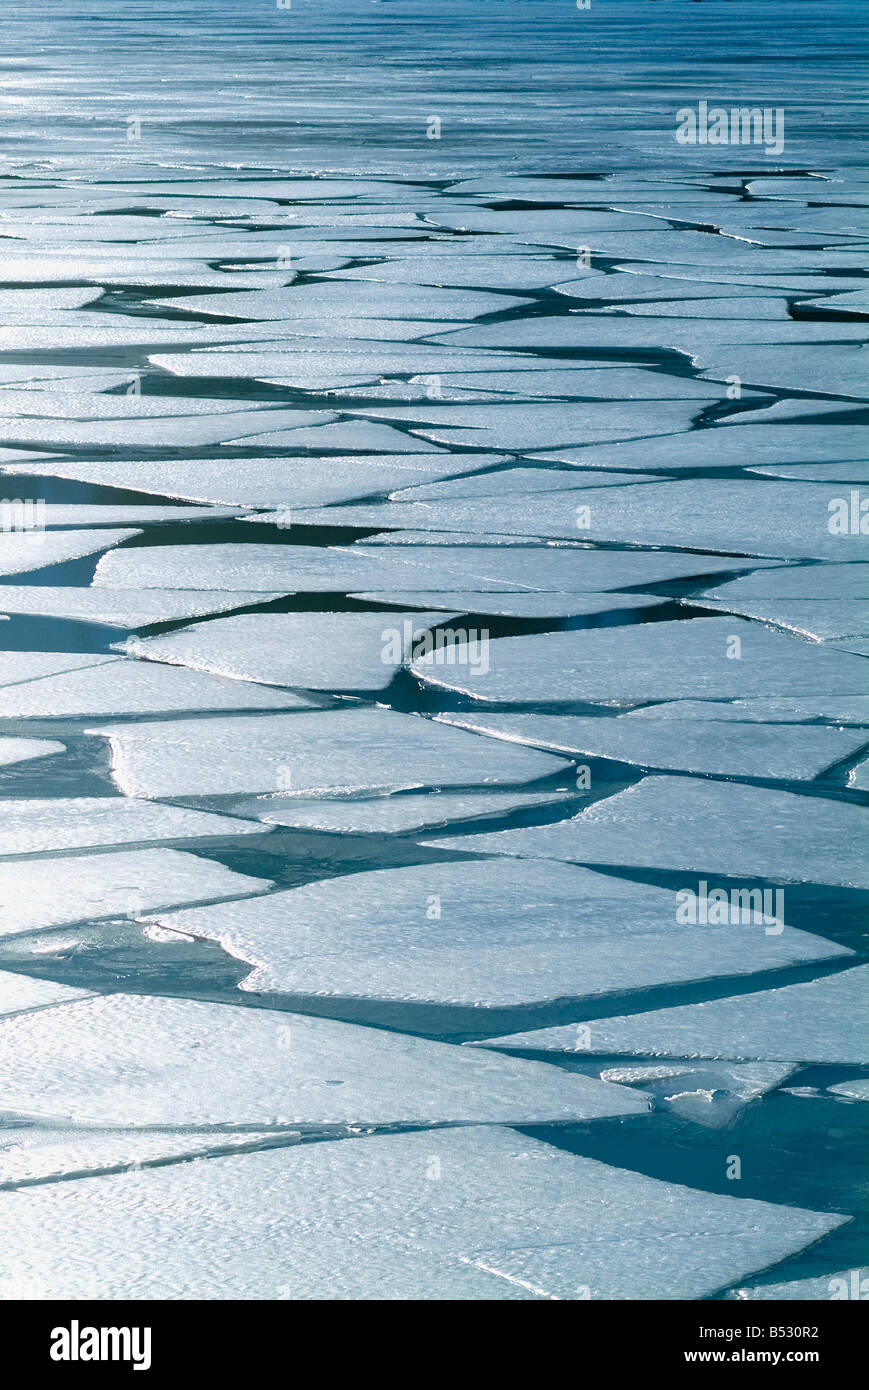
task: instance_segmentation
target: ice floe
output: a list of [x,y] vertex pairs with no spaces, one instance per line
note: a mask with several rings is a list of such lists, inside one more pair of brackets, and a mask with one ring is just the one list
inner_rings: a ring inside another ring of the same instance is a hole
[[4,800],[2,822],[0,826],[0,856],[6,857],[45,853],[68,849],[155,842],[167,844],[204,839],[224,838],[264,832],[272,828],[255,822],[172,806],[156,805],[123,797],[79,797],[51,799]]
[[308,799],[275,795],[233,805],[233,814],[250,815],[273,825],[313,829],[342,834],[396,834],[424,828],[434,828],[457,821],[484,819],[542,807],[558,808],[570,794],[559,792],[518,792],[503,794],[484,792],[409,794],[371,798]]
[[126,629],[134,629],[259,604],[283,597],[283,591],[253,592],[135,589],[127,591],[85,587],[17,586],[4,584],[0,589],[0,612],[68,619]]
[[[134,529],[111,530],[49,531],[33,528],[40,525],[38,503],[34,503],[32,513],[25,512],[25,522],[30,514],[32,519],[27,530],[0,530],[0,576],[12,575],[36,570],[48,566],[90,555],[109,548],[141,533]],[[26,510],[28,505],[25,501],[22,505]]]

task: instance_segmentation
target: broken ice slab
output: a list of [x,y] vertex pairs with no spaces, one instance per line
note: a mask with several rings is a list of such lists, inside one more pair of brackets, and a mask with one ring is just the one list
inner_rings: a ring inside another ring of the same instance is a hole
[[129,852],[66,856],[35,862],[28,867],[16,861],[0,863],[0,937],[7,937],[82,921],[140,913],[171,905],[214,900],[264,891],[273,885],[268,881],[236,873],[216,862],[172,849],[150,849]]
[[0,737],[0,766],[12,765],[21,762],[53,755],[65,752],[65,745],[53,740],[6,737]]
[[563,1151],[498,1126],[470,1127],[312,1144],[56,1184],[0,1195],[0,1234],[5,1254],[5,1283],[27,1298],[204,1298],[457,1300],[698,1299],[783,1260],[838,1227],[846,1217],[693,1190]]
[[570,462],[604,468],[647,471],[674,468],[698,470],[710,468],[807,463],[832,462],[839,464],[845,459],[864,460],[869,458],[869,430],[864,426],[840,426],[745,423],[736,431],[713,427],[670,436],[606,445],[593,445],[566,451],[539,451],[536,456],[558,462]]
[[285,591],[252,592],[137,589],[127,590],[82,587],[18,586],[4,584],[0,589],[0,612],[68,619],[130,630],[265,603],[285,596]]
[[417,436],[448,444],[468,444],[494,450],[541,449],[658,435],[669,435],[689,428],[704,407],[716,399],[714,393],[707,397],[656,401],[652,407],[645,401],[617,401],[522,405],[503,403],[492,405],[454,405],[369,408],[362,413],[367,419],[380,418],[404,423]]
[[702,550],[737,555],[755,555],[787,558],[858,559],[857,548],[865,539],[850,518],[858,514],[847,498],[834,512],[830,485],[806,483],[718,478],[677,480],[481,498],[351,504],[338,508],[300,509],[298,519],[313,525],[397,526],[424,529],[448,529],[476,533],[497,532],[561,539]]
[[319,318],[329,331],[333,331],[330,321],[340,318],[382,320],[470,321],[482,315],[518,307],[529,303],[528,299],[470,290],[408,285],[396,289],[375,281],[345,281],[332,278],[323,281],[257,290],[205,294],[153,300],[155,306],[199,314],[252,321],[282,320],[288,322],[297,318]]
[[[216,589],[309,592],[346,592],[394,584],[402,588],[422,582],[442,590],[597,592],[695,575],[705,576],[742,567],[730,557],[652,552],[645,553],[530,545],[506,550],[480,544],[484,537],[469,537],[469,545],[440,545],[435,552],[374,545],[323,547],[264,544],[141,546],[107,554],[96,567],[94,587],[160,589],[168,585],[179,588],[212,591]],[[340,520],[338,511],[329,514],[332,522]],[[769,562],[751,560],[752,568]]]
[[718,599],[694,597],[684,601],[694,606],[719,612],[724,611],[756,620],[773,627],[821,642],[837,639],[869,637],[869,606],[865,599],[834,599],[812,598],[790,601],[782,599]]
[[842,725],[869,726],[869,695],[822,698],[818,699],[794,697],[786,700],[771,700],[759,699],[726,701],[680,700],[636,708],[628,712],[628,717],[660,719],[681,719],[797,724],[821,719]]
[[606,612],[632,610],[655,606],[665,601],[654,596],[614,592],[597,594],[538,592],[522,593],[452,592],[408,591],[393,590],[350,594],[350,597],[373,603],[389,603],[409,608],[448,609],[457,612],[523,617],[586,617]]
[[255,822],[173,806],[158,805],[117,797],[4,800],[2,821],[0,825],[0,856],[6,857],[46,853],[69,849],[155,842],[166,844],[260,833],[272,828]]
[[[100,1129],[39,1125],[17,1120],[0,1129],[0,1187],[37,1184],[50,1180],[73,1180],[94,1174],[141,1169],[179,1159],[203,1157],[296,1142],[298,1135],[276,1135],[267,1131],[220,1134],[155,1130],[138,1132],[121,1129]],[[12,1294],[0,1273],[0,1299]]]
[[861,347],[830,343],[819,346],[784,344],[757,346],[732,346],[719,357],[707,352],[703,358],[703,376],[722,381],[735,373],[746,385],[779,390],[794,390],[865,399],[869,391],[865,350]]
[[[264,408],[207,416],[177,416],[153,418],[107,419],[81,422],[64,418],[58,419],[0,418],[0,438],[9,441],[31,441],[65,446],[120,447],[132,449],[193,447],[235,442],[277,431],[286,431],[311,424],[325,424],[337,418],[333,412]],[[0,328],[0,348],[4,331]]]
[[[24,573],[105,550],[141,533],[134,529],[111,530],[51,531],[40,529],[39,502],[29,503],[20,503],[28,529],[14,531],[6,529],[0,532],[0,576]],[[13,501],[17,516],[20,506]]]
[[312,702],[301,696],[181,667],[110,658],[92,666],[0,688],[0,718],[45,720],[127,714],[155,714],[199,710],[222,710],[312,708]]
[[340,710],[115,725],[86,731],[110,739],[113,781],[128,795],[145,797],[221,795],[289,790],[300,795],[338,794],[365,791],[375,794],[423,787],[521,783],[563,770],[565,761],[534,750],[505,747],[418,716],[402,714],[381,707],[365,708],[350,707]]
[[607,1066],[600,1073],[601,1079],[615,1083],[636,1085],[655,1098],[657,1107],[700,1125],[717,1128],[727,1124],[746,1105],[782,1084],[796,1070],[792,1063],[763,1062],[724,1066],[712,1064],[701,1067],[689,1064],[660,1064]]
[[502,854],[589,864],[629,866],[684,872],[705,879],[711,874],[778,882],[803,882],[869,888],[869,871],[863,846],[869,826],[869,808],[848,802],[692,777],[655,775],[590,807],[572,819],[554,824],[441,838],[431,843],[442,849],[452,848],[482,854]]
[[[863,340],[866,324],[849,322],[721,320],[659,320],[597,313],[529,317],[453,330],[433,336],[433,341],[455,349],[472,348],[525,350],[534,349],[582,349],[598,355],[604,349],[668,349],[688,355],[699,368],[722,347],[761,344],[807,344]],[[861,253],[824,252],[829,264],[834,264],[841,256]],[[782,253],[767,251],[764,258],[773,268]]]
[[60,1003],[89,998],[89,992],[73,987],[6,971],[0,971],[0,1015],[11,1015]]
[[630,1015],[595,1019],[583,1026],[571,1025],[515,1034],[474,1045],[509,1050],[524,1050],[684,1058],[723,1058],[741,1061],[767,1061],[802,1063],[863,1064],[866,1050],[855,1024],[864,1014],[869,975],[869,966],[858,966],[817,980],[737,996]]
[[591,629],[492,639],[488,645],[488,670],[471,670],[468,653],[460,647],[451,666],[424,656],[411,664],[411,671],[427,683],[460,691],[491,703],[633,702],[684,698],[728,698],[801,696],[808,688],[816,695],[859,694],[867,689],[867,673],[860,658],[804,642],[737,617],[712,617],[688,621],[657,622],[626,627]]
[[749,472],[771,477],[801,481],[830,482],[841,482],[855,486],[869,482],[869,462],[861,461],[846,461],[839,463],[747,467]]
[[828,1087],[829,1093],[849,1099],[864,1101],[869,1101],[869,1079],[860,1078],[855,1079]]
[[272,825],[313,829],[342,834],[396,834],[418,829],[439,827],[456,821],[474,820],[563,803],[570,793],[560,791],[544,793],[517,792],[504,794],[484,792],[409,794],[371,798],[307,799],[278,794],[233,804],[233,814],[254,817]]
[[869,563],[854,562],[792,566],[766,569],[717,585],[702,592],[701,597],[722,600],[736,599],[789,600],[864,600],[869,592]]
[[[504,400],[568,396],[590,400],[635,401],[686,401],[696,397],[702,404],[719,392],[722,399],[727,394],[724,386],[715,387],[710,381],[656,371],[640,366],[632,367],[600,360],[599,364],[584,358],[569,367],[551,367],[544,358],[532,366],[533,358],[523,367],[506,367],[500,371],[438,373],[435,382],[425,376],[418,378],[420,385],[429,387],[428,400],[449,398],[437,394],[431,387],[438,387],[444,392],[458,388],[473,389],[495,393]],[[439,424],[437,415],[430,413],[419,417]],[[656,420],[655,407],[649,406],[650,419]],[[539,410],[541,402],[534,399],[532,409]],[[497,418],[489,406],[487,413],[493,420]],[[444,417],[444,423],[451,423],[449,414]]]
[[823,939],[771,921],[771,928],[707,929],[680,925],[676,893],[563,865],[490,859],[431,864],[345,875],[253,901],[158,915],[161,927],[214,941],[253,969],[240,987],[256,993],[395,1000],[495,1008],[611,993],[725,975],[739,975],[848,953]]
[[[531,493],[576,489],[578,479],[575,471],[550,468],[520,468],[499,470],[456,479],[418,484],[404,478],[402,486],[390,492],[390,500],[410,502],[459,498],[500,496],[511,493]],[[659,475],[613,473],[601,471],[586,473],[581,480],[586,487],[599,487],[660,480]]]
[[673,720],[637,721],[624,716],[609,718],[530,714],[498,714],[448,713],[435,716],[440,722],[563,755],[608,758],[646,768],[674,769],[721,776],[807,780],[817,777],[826,769],[857,752],[868,741],[869,733],[812,726],[778,725],[771,727],[750,723],[730,723],[722,727],[711,720],[684,724]]
[[[240,680],[326,691],[381,691],[391,684],[403,663],[424,647],[426,634],[432,629],[431,642],[445,641],[443,627],[456,613],[400,612],[331,613],[319,611],[310,613],[250,614],[219,618],[158,637],[127,640],[123,648],[129,655],[192,667],[211,674]],[[460,629],[459,638],[466,636],[466,629]]]
[[[50,529],[95,527],[166,522],[223,519],[237,515],[237,509],[229,507],[189,506],[171,505],[160,506],[140,505],[93,505],[40,502],[38,508],[32,514],[40,525]],[[5,530],[14,530],[16,513],[22,516],[25,523],[28,516],[27,503],[11,504],[15,510],[10,512],[10,503],[0,504],[10,519],[3,522]]]
[[627,1090],[537,1064],[481,1055],[451,1045],[310,1016],[192,1000],[114,994],[0,1019],[0,1108],[58,1121],[137,1128],[281,1126],[340,1130],[359,1125],[470,1123],[571,1123],[580,1119],[644,1113],[649,1102]]
[[326,504],[385,493],[393,489],[487,467],[503,460],[498,454],[442,455],[435,453],[330,457],[326,469],[322,459],[265,458],[164,460],[148,461],[62,459],[36,464],[11,465],[3,471],[64,477],[129,490],[212,503],[285,508],[287,524],[295,506]]
[[728,1300],[751,1301],[765,1300],[784,1301],[826,1301],[850,1299],[866,1299],[869,1295],[869,1273],[866,1269],[855,1268],[815,1277],[776,1283],[758,1284],[736,1288],[727,1294]]

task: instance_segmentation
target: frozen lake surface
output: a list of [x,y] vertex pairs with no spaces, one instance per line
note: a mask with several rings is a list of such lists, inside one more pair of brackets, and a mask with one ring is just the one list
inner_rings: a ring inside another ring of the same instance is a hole
[[854,0],[792,10],[781,1],[515,0],[152,3],[85,0],[67,9],[7,0],[0,58],[0,1150],[0,1298],[823,1299],[869,1262],[865,1016],[869,714],[867,324],[869,197],[858,105],[868,46]]

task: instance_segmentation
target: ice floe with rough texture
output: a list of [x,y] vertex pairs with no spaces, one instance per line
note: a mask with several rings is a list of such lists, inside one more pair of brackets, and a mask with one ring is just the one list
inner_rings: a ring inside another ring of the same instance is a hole
[[455,663],[448,667],[422,656],[410,668],[422,680],[495,703],[639,702],[649,700],[802,695],[808,688],[815,695],[864,693],[868,677],[860,659],[800,641],[740,618],[715,617],[706,619],[639,624],[629,627],[594,629],[492,639],[488,645],[488,670],[471,670],[469,653],[458,647]]
[[38,504],[33,503],[32,519],[27,530],[0,530],[0,576],[23,573],[90,555],[116,545],[141,533],[134,529],[111,530],[47,531],[33,528],[39,521]]
[[277,715],[116,725],[87,731],[111,740],[113,779],[126,795],[150,797],[284,791],[312,795],[365,791],[380,793],[431,786],[465,786],[479,784],[514,784],[561,771],[565,761],[534,750],[506,747],[433,721],[383,708],[351,708]]
[[307,799],[276,795],[233,805],[233,814],[250,815],[273,825],[312,829],[344,834],[390,834],[437,827],[454,822],[508,815],[513,812],[552,806],[556,809],[571,794],[560,792],[518,792],[503,794],[485,792],[406,794],[373,798]]
[[270,882],[233,872],[217,862],[170,849],[151,849],[111,854],[63,856],[40,862],[37,874],[27,872],[19,862],[0,863],[0,938],[87,920],[146,911],[184,903],[209,901],[263,891],[272,886]]
[[869,603],[864,599],[809,599],[792,601],[771,599],[716,599],[693,597],[688,602],[694,606],[733,613],[822,642],[834,639],[869,637]]
[[9,466],[5,471],[71,478],[117,488],[211,503],[291,509],[298,506],[321,505],[384,493],[394,489],[488,466],[500,462],[500,455],[442,456],[436,453],[393,455],[331,457],[325,467],[323,459],[261,458],[148,461],[61,459],[34,465]]
[[703,1067],[687,1064],[658,1064],[607,1066],[600,1073],[601,1079],[615,1083],[636,1085],[655,1097],[656,1107],[705,1126],[717,1128],[726,1124],[747,1104],[782,1084],[796,1070],[793,1063],[762,1062],[728,1066],[711,1064]]
[[522,298],[456,289],[410,285],[397,289],[366,281],[346,282],[331,278],[327,281],[291,286],[153,300],[156,306],[200,314],[259,321],[317,317],[331,330],[331,321],[345,317],[378,320],[471,320],[482,315],[514,308],[530,302]]
[[869,734],[816,726],[728,724],[723,728],[711,721],[692,721],[685,726],[678,720],[639,721],[623,716],[612,718],[586,718],[560,715],[447,713],[435,716],[440,721],[510,742],[533,746],[564,755],[607,758],[648,768],[675,769],[699,773],[751,778],[812,779],[863,747]]
[[[94,574],[94,587],[215,589],[311,592],[337,592],[423,583],[446,590],[590,592],[655,583],[668,579],[733,570],[740,563],[729,558],[663,553],[642,553],[531,545],[506,551],[481,543],[477,536],[468,545],[439,545],[436,553],[358,544],[341,548],[263,544],[139,546],[103,556]],[[329,512],[330,523],[338,521],[338,512]]]
[[35,719],[43,720],[121,714],[160,714],[172,711],[310,708],[312,703],[297,695],[182,667],[109,658],[86,668],[0,688],[0,718]]
[[584,1118],[643,1113],[649,1102],[625,1089],[537,1064],[487,1057],[450,1045],[321,1018],[193,1000],[114,994],[0,1019],[0,1109],[80,1124],[138,1127],[217,1126],[295,1126],[342,1129],[358,1125],[469,1123],[565,1123]]
[[[698,1299],[783,1260],[841,1225],[839,1215],[702,1192],[580,1157],[502,1128],[473,1126],[415,1134],[369,1136],[347,1141],[310,1144],[114,1176],[108,1175],[0,1195],[0,1234],[5,1254],[5,1283],[28,1299],[74,1298],[335,1299],[455,1300]],[[434,1081],[431,1073],[419,1083],[425,1093]]]
[[839,800],[685,777],[654,776],[591,806],[568,822],[473,835],[444,837],[433,842],[439,849],[451,848],[484,854],[503,854],[581,863],[653,868],[707,877],[713,873],[782,882],[811,882],[869,888],[869,868],[862,846],[869,827],[869,808]]
[[490,615],[528,617],[585,617],[613,611],[624,611],[656,606],[665,601],[657,597],[632,593],[561,593],[536,591],[528,593],[447,592],[411,591],[393,591],[351,593],[350,597],[374,603],[390,603],[410,608],[447,609],[454,611]]
[[154,842],[169,844],[206,838],[219,839],[268,831],[271,827],[250,821],[172,806],[156,805],[123,797],[4,800],[0,834],[0,853],[3,857],[46,853],[68,849]]
[[65,745],[57,741],[7,737],[0,737],[0,766],[5,766],[53,755],[65,752]]
[[[864,1013],[869,977],[869,966],[859,966],[812,981],[737,996],[630,1015],[593,1019],[578,1039],[581,1050],[593,1053],[686,1058],[699,1057],[754,1061],[857,1064],[866,1062],[865,1047],[855,1031],[854,1020]],[[576,1024],[489,1039],[483,1046],[538,1051],[573,1052],[578,1049]]]
[[6,971],[0,971],[0,1016],[19,1013],[59,1003],[69,1002],[89,997],[89,992],[78,988]]
[[322,690],[381,691],[390,685],[404,662],[424,643],[425,633],[434,628],[432,640],[443,641],[447,630],[440,627],[456,614],[413,612],[317,613],[249,614],[217,619],[158,637],[127,640],[123,649],[130,655],[189,666],[216,675],[277,685]]
[[259,604],[283,597],[283,592],[246,592],[138,589],[126,591],[84,587],[16,586],[4,585],[0,589],[0,612],[67,619],[126,629],[134,629]]
[[771,920],[771,932],[759,927],[704,929],[679,924],[677,899],[674,892],[616,879],[572,866],[491,859],[423,865],[345,875],[260,899],[158,916],[161,926],[216,942],[254,969],[241,986],[250,992],[394,1000],[485,1007],[500,1007],[646,988],[655,985],[756,971],[845,954],[841,947]]

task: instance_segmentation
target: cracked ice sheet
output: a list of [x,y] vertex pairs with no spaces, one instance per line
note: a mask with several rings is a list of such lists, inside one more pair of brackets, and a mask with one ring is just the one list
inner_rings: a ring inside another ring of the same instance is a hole
[[177,415],[154,418],[113,419],[82,422],[71,420],[0,418],[0,437],[10,441],[35,441],[64,445],[121,446],[140,449],[143,445],[158,448],[221,444],[253,437],[261,438],[270,430],[282,434],[309,424],[325,424],[337,418],[334,412],[264,408],[216,415]]
[[[802,1063],[864,1064],[866,1060],[854,1020],[863,1016],[869,982],[869,966],[858,966],[817,980],[733,997],[634,1014],[592,1020],[581,1040],[581,1050],[592,1053],[685,1058],[697,1057]],[[495,1038],[472,1046],[538,1051],[575,1052],[578,1046],[576,1024]]]
[[869,564],[859,562],[770,568],[706,589],[698,597],[721,600],[737,599],[778,600],[815,600],[819,601],[842,600],[859,600],[869,594]]
[[[383,708],[351,708],[270,716],[184,720],[110,726],[86,731],[111,740],[113,781],[126,795],[155,798],[170,795],[206,796],[291,790],[298,795],[341,794],[364,791],[375,794],[423,787],[521,783],[563,770],[565,761],[534,750],[505,747],[432,721]],[[263,825],[247,825],[248,830],[265,829]]]
[[[232,507],[184,506],[168,505],[98,505],[53,503],[43,501],[35,515],[40,524],[49,529],[72,528],[79,532],[87,527],[117,526],[126,524],[223,519],[236,516],[239,510]],[[30,530],[29,534],[34,544],[39,544],[38,537],[43,533]]]
[[174,806],[155,805],[122,797],[4,800],[2,822],[0,826],[0,856],[43,855],[55,851],[154,842],[169,844],[206,838],[215,839],[267,832],[271,827],[253,822]]
[[745,384],[785,390],[813,391],[865,399],[869,395],[869,354],[863,347],[831,344],[819,347],[788,345],[732,348],[725,358],[704,354],[704,377],[722,379],[736,373]]
[[749,599],[738,601],[731,598],[719,600],[695,597],[682,601],[701,608],[738,614],[821,642],[836,639],[869,637],[869,606],[865,599],[808,599],[800,601]]
[[0,576],[24,573],[105,550],[141,533],[135,529],[110,530],[48,531],[5,532],[0,533]]
[[160,461],[95,461],[64,459],[34,465],[27,463],[5,467],[4,473],[45,474],[141,492],[211,503],[224,503],[237,506],[271,506],[287,509],[301,505],[322,505],[385,492],[394,488],[468,472],[502,462],[505,456],[496,454],[446,455],[431,453],[329,457],[326,468],[322,459],[263,458],[203,459]]
[[55,1004],[75,1001],[90,997],[90,991],[6,971],[0,971],[0,1016],[19,1013]]
[[546,793],[521,792],[502,794],[483,792],[412,794],[365,799],[352,798],[308,800],[279,795],[233,804],[233,814],[254,817],[269,824],[347,834],[397,834],[419,829],[439,827],[453,822],[500,816],[519,810],[563,803],[570,793],[559,791]]
[[[620,364],[592,363],[584,360],[566,368],[550,368],[541,363],[535,370],[515,370],[440,374],[440,388],[473,388],[511,394],[520,398],[527,396],[571,396],[617,400],[682,401],[699,397],[702,406],[715,392],[715,387],[708,381],[641,368],[627,368]],[[721,386],[720,395],[725,396],[725,389]]]
[[[405,502],[450,500],[454,498],[497,497],[512,493],[529,494],[540,492],[572,490],[576,488],[578,481],[576,471],[551,468],[515,467],[464,478],[418,484],[405,485],[390,493],[389,501]],[[587,487],[613,486],[661,480],[661,475],[612,473],[602,471],[588,473],[582,480]]]
[[746,1105],[782,1084],[796,1069],[793,1064],[769,1062],[734,1066],[710,1065],[700,1068],[684,1064],[624,1065],[604,1068],[599,1074],[601,1079],[615,1083],[637,1085],[655,1098],[656,1108],[674,1113],[680,1117],[705,1126],[717,1128],[724,1126]]
[[[202,1298],[484,1300],[575,1299],[580,1286],[593,1299],[699,1299],[796,1253],[843,1223],[845,1217],[696,1191],[574,1155],[499,1127],[474,1127],[419,1134],[377,1135],[215,1159],[143,1172],[61,1183],[0,1196],[0,1227],[8,1280],[28,1298],[186,1298],[193,1289]],[[434,1155],[443,1180],[421,1186]],[[143,1251],[141,1264],[131,1267],[129,1250]],[[263,1212],[269,1213],[270,1237],[263,1241]],[[643,1211],[642,1232],[637,1232],[635,1212]]]
[[[368,544],[326,548],[271,544],[142,546],[108,554],[97,565],[92,586],[128,589],[175,588],[211,591],[217,589],[295,592],[347,592],[390,584],[402,587],[423,582],[443,591],[472,589],[487,592],[596,592],[683,577],[733,570],[740,562],[717,556],[651,552],[644,553],[528,545],[507,550],[481,544],[482,537],[469,537],[468,544],[419,549]],[[766,566],[767,561],[751,560],[752,568]],[[329,512],[330,523],[338,520],[338,512]]]
[[839,466],[844,459],[865,460],[869,457],[869,430],[864,426],[768,424],[743,424],[737,432],[715,428],[692,431],[666,438],[658,437],[612,445],[597,445],[565,451],[534,453],[541,460],[624,470],[698,469],[767,464],[833,462]]
[[674,769],[706,774],[740,777],[810,780],[834,764],[856,753],[869,738],[869,734],[822,727],[780,725],[769,728],[749,723],[720,726],[710,721],[697,721],[687,726],[673,720],[637,721],[624,716],[606,719],[534,714],[483,715],[446,713],[436,716],[436,720],[514,743],[535,746],[554,753],[607,758],[647,768]]
[[382,691],[389,686],[427,630],[458,616],[454,613],[424,612],[398,613],[391,611],[356,613],[316,613],[249,614],[213,619],[173,633],[144,639],[128,638],[123,647],[127,655],[193,667],[211,674],[240,680],[326,691]]
[[[762,344],[808,344],[862,340],[866,334],[864,322],[780,321],[726,320],[681,322],[671,318],[661,320],[602,314],[573,314],[566,316],[533,317],[471,327],[433,335],[433,342],[454,348],[506,348],[516,351],[544,348],[580,348],[597,353],[606,348],[673,350],[688,355],[699,368],[722,347]],[[824,253],[831,260],[837,253]]]
[[730,702],[677,700],[630,710],[626,716],[633,718],[710,720],[724,721],[802,723],[817,719],[824,719],[843,725],[869,725],[869,695],[862,696],[779,700],[735,700]]
[[343,1130],[356,1125],[471,1123],[570,1123],[582,1119],[647,1112],[648,1101],[627,1090],[535,1063],[486,1056],[451,1045],[310,1016],[179,999],[114,994],[0,1019],[0,1109],[58,1121],[136,1128],[279,1126]]
[[839,481],[856,486],[861,483],[869,483],[869,462],[854,461],[835,464],[803,465],[782,465],[771,467],[748,467],[749,472],[766,476],[790,480],[824,482]]
[[[679,926],[676,893],[553,863],[490,859],[432,864],[351,874],[243,903],[158,915],[159,926],[217,943],[253,969],[239,987],[254,993],[385,1000],[495,1008],[601,995],[723,975],[738,975],[851,953],[816,936],[786,927],[771,933]],[[443,916],[427,920],[433,894]]]
[[78,717],[220,710],[312,708],[311,702],[297,695],[181,667],[110,658],[85,669],[73,670],[0,689],[0,718],[49,720]]
[[172,849],[151,849],[139,851],[62,857],[40,861],[35,872],[29,872],[17,861],[0,862],[0,937],[8,937],[74,923],[265,891],[273,886],[269,880],[259,879],[233,872],[216,862]]
[[440,849],[456,849],[470,852],[674,871],[705,877],[715,873],[735,877],[748,876],[778,883],[801,882],[869,888],[869,866],[862,848],[869,825],[869,808],[846,802],[730,783],[656,775],[589,807],[571,820],[543,826],[439,838],[427,843]]
[[709,618],[492,639],[488,645],[489,663],[486,672],[471,670],[468,647],[457,647],[453,666],[435,662],[436,652],[412,662],[411,672],[423,681],[493,703],[636,702],[706,697],[728,698],[801,696],[807,688],[817,695],[860,694],[866,691],[867,673],[860,658],[801,641],[741,618]]
[[[277,1136],[266,1131],[222,1134],[168,1131],[129,1132],[122,1130],[106,1130],[42,1127],[20,1121],[8,1127],[0,1127],[0,1185],[29,1185],[49,1179],[71,1180],[99,1173],[148,1167],[176,1158],[207,1156],[250,1148],[274,1147],[293,1140],[293,1135]],[[0,1275],[0,1299],[16,1297],[15,1289]]]
[[318,317],[327,325],[336,318],[391,319],[432,321],[453,319],[466,322],[485,314],[512,309],[530,302],[527,298],[454,289],[408,285],[395,289],[370,281],[344,282],[330,278],[328,283],[320,282],[288,287],[159,299],[150,302],[159,307],[244,320],[290,320],[300,317]]
[[299,520],[313,525],[341,524],[382,527],[392,524],[410,528],[465,531],[476,534],[490,532],[655,547],[682,547],[713,552],[783,558],[823,558],[840,561],[866,539],[858,534],[834,534],[829,531],[831,488],[822,484],[716,478],[666,481],[493,497],[420,502],[402,501],[344,506],[339,509],[300,509]]
[[10,765],[25,761],[49,756],[67,751],[64,744],[50,740],[39,740],[23,738],[0,737],[0,765]]
[[653,408],[641,401],[618,401],[523,405],[500,403],[492,405],[443,405],[435,411],[424,405],[405,407],[373,407],[363,412],[366,419],[388,419],[404,423],[416,433],[441,444],[469,444],[491,449],[539,449],[574,445],[580,442],[610,442],[622,439],[671,434],[688,429],[704,407],[715,403],[717,396],[713,393],[706,397],[683,400],[655,400]]
[[656,606],[665,601],[657,597],[629,593],[581,594],[538,592],[523,594],[497,594],[478,592],[433,593],[429,591],[392,591],[351,593],[352,598],[374,603],[389,603],[411,607],[446,609],[456,612],[503,616],[534,617],[587,616],[610,611],[631,610]]
[[4,585],[0,586],[0,612],[54,617],[94,623],[124,629],[137,629],[168,621],[186,619],[262,603],[285,597],[285,591],[255,592],[160,590],[111,590],[107,588],[30,586]]

